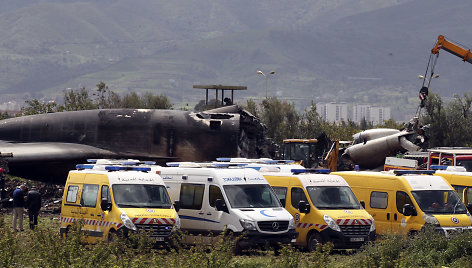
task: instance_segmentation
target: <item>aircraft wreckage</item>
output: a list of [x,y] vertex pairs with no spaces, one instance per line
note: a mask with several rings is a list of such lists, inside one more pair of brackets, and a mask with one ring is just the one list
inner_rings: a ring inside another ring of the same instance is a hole
[[429,126],[419,126],[418,118],[414,117],[403,130],[381,128],[377,129],[371,129],[360,132],[353,135],[353,142],[351,146],[347,147],[341,155],[339,170],[352,170],[356,164],[362,169],[375,169],[383,166],[387,156],[394,156],[398,153],[411,152],[419,151],[426,148],[428,138],[427,133]]
[[174,110],[132,109],[108,109],[62,112],[27,116],[2,120],[0,122],[0,152],[11,152],[14,156],[8,159],[9,174],[35,180],[58,183],[65,181],[68,170],[75,168],[75,164],[80,163],[92,158],[133,158],[143,160],[152,160],[160,164],[170,161],[210,161],[222,156],[257,158],[267,156],[267,142],[265,136],[265,126],[252,114],[234,105],[201,112],[194,112]]

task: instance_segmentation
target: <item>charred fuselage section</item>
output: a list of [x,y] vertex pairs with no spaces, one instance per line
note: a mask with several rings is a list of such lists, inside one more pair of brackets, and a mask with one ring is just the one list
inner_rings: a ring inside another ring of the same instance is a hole
[[236,106],[231,106],[220,109],[197,113],[185,111],[140,109],[106,109],[53,113],[19,117],[0,121],[0,152],[13,152],[13,158],[8,159],[11,174],[31,179],[54,182],[60,182],[66,179],[67,171],[73,168],[75,164],[90,158],[136,158],[142,160],[153,160],[161,164],[170,161],[210,161],[222,156],[255,158],[266,156],[264,148],[266,144],[263,125],[256,118]]

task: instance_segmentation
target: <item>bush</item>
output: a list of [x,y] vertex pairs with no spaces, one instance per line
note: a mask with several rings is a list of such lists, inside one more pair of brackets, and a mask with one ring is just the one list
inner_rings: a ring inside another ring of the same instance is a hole
[[134,233],[126,238],[118,237],[111,242],[100,242],[96,244],[84,244],[84,234],[77,225],[69,231],[67,238],[61,238],[58,231],[59,227],[58,221],[48,221],[44,218],[36,231],[13,232],[3,215],[0,215],[0,267],[20,266],[33,267],[141,267],[145,266],[156,267],[298,267],[420,267],[428,266],[470,267],[472,262],[472,240],[471,233],[452,234],[447,238],[443,235],[428,229],[412,237],[392,236],[382,237],[375,242],[371,242],[359,250],[341,254],[333,250],[332,244],[319,245],[315,251],[309,253],[300,251],[298,248],[288,245],[281,246],[278,257],[270,251],[252,250],[245,256],[233,256],[232,251],[234,240],[224,235],[213,237],[213,245],[203,246],[201,241],[210,237],[196,236],[197,245],[188,246],[180,244],[178,239],[173,243],[175,247],[162,249],[154,247],[153,240],[143,233]]

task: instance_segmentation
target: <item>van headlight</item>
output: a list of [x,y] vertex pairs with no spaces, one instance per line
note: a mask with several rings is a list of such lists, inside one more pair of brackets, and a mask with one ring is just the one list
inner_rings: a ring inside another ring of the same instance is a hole
[[326,215],[324,215],[323,218],[326,223],[328,226],[330,228],[336,231],[341,232],[341,230],[339,226],[337,224],[330,216]]
[[432,215],[427,214],[423,214],[423,216],[422,216],[426,223],[429,224],[436,226],[439,226],[440,225],[438,220]]
[[372,232],[376,230],[375,223],[375,222],[373,218],[371,219],[372,223],[370,227],[370,231],[368,232]]
[[180,229],[181,224],[180,222],[180,218],[177,214],[176,216],[175,221],[174,227],[173,225],[172,231],[176,231],[176,230]]
[[131,220],[127,215],[128,214],[122,213],[120,216],[120,217],[122,221],[124,226],[131,230],[136,231],[137,229],[133,222]]
[[288,230],[289,229],[295,229],[295,223],[293,218],[291,218],[289,222]]
[[245,230],[257,230],[256,227],[256,222],[252,220],[244,219],[240,219],[240,222],[242,226]]

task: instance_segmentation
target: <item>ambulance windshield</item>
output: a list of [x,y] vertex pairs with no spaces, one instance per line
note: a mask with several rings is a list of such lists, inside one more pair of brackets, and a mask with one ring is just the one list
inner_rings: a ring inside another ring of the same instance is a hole
[[224,189],[228,198],[232,208],[259,208],[278,207],[282,207],[278,199],[270,186],[266,184],[256,184],[254,185],[225,185]]
[[358,201],[349,186],[311,186],[307,187],[307,191],[314,206],[320,209],[360,209],[361,207]]
[[127,208],[171,208],[171,204],[170,199],[164,185],[160,185],[144,184],[115,184],[112,186],[115,203],[118,207]]
[[455,191],[451,190],[427,190],[423,191],[412,191],[412,195],[418,204],[421,210],[426,213],[437,214],[465,214],[467,211],[461,200]]

